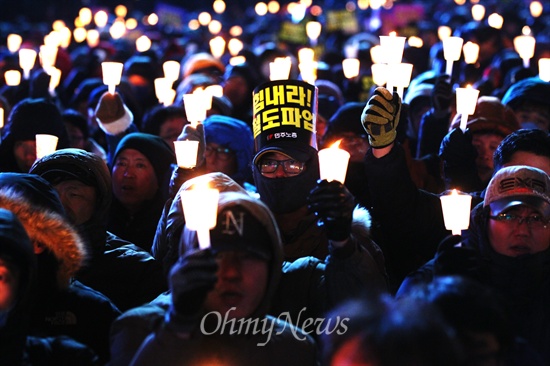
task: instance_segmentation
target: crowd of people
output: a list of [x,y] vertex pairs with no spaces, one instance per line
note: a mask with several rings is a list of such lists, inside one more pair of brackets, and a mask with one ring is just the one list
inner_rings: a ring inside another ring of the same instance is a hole
[[[57,49],[54,66],[62,71],[59,84],[52,90],[48,70],[38,58],[28,76],[15,86],[0,79],[0,105],[5,116],[0,145],[0,365],[454,365],[550,365],[550,81],[542,79],[538,61],[550,57],[550,7],[535,17],[525,3],[486,1],[486,10],[504,15],[502,28],[471,17],[472,1],[462,5],[450,1],[389,3],[385,9],[340,8],[331,2],[304,6],[301,19],[295,19],[287,4],[265,16],[242,10],[239,62],[226,51],[221,57],[211,53],[207,26],[175,28],[174,16],[184,22],[195,13],[159,7],[160,22],[137,27],[129,37],[115,38],[104,27],[97,43],[75,42]],[[422,41],[422,46],[406,43],[402,60],[413,65],[412,81],[403,94],[374,82],[372,51],[388,29]],[[185,196],[206,186],[219,190],[216,223],[209,231],[209,245],[203,249],[204,237],[186,222]],[[458,234],[446,227],[440,197],[455,189],[472,196],[469,228]],[[462,56],[449,72],[437,30],[440,25],[450,26],[453,35],[481,46],[477,62],[468,65]],[[336,143],[350,155],[344,181],[321,179],[319,151]],[[188,120],[189,111],[203,106],[185,104],[184,96],[211,86],[222,87],[202,121]],[[181,70],[171,86],[176,97],[170,103],[160,100],[155,85],[166,61],[179,61]],[[20,31],[24,48],[39,49],[49,28],[41,23],[10,26],[10,33]],[[196,141],[198,146],[196,166],[178,165],[174,141]],[[469,85],[480,91],[473,114],[457,110],[456,89]],[[528,27],[537,42],[528,65],[514,47],[514,39]],[[113,92],[103,81],[102,62],[122,62],[122,79]],[[314,82],[299,67],[299,50],[311,47],[317,62]],[[0,48],[0,72],[22,70],[17,56],[3,44]],[[57,136],[56,151],[37,157],[37,133]],[[288,77],[272,80],[269,65],[282,56],[292,61]],[[352,56],[360,61],[359,75],[347,78],[341,61]],[[306,36],[306,22],[319,21],[324,27],[319,39]],[[153,40],[152,48],[137,52],[134,41],[138,32]],[[397,22],[399,12],[407,12],[407,22]]]

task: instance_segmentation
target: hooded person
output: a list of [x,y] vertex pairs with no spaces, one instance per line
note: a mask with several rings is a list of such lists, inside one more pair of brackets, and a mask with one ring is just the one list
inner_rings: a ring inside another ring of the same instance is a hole
[[58,364],[77,363],[83,365],[95,365],[99,363],[97,357],[91,349],[66,336],[52,337],[40,337],[30,336],[30,311],[36,278],[36,258],[33,250],[33,246],[24,228],[18,218],[11,211],[1,208],[0,213],[0,237],[2,244],[0,248],[0,315],[0,365],[19,365]]
[[[267,207],[246,194],[225,191],[219,195],[217,223],[210,233],[212,247],[205,250],[199,250],[196,232],[185,228],[181,240],[181,256],[170,272],[171,302],[162,327],[160,327],[145,340],[132,360],[131,365],[146,365],[157,362],[167,365],[190,365],[223,362],[242,365],[253,364],[278,365],[315,365],[315,344],[311,338],[290,324],[267,315],[270,300],[275,292],[280,278],[282,261],[281,244],[276,224]],[[235,330],[230,334],[221,326],[218,314],[234,322],[250,322],[251,326],[247,329]],[[272,328],[273,332],[258,332],[263,324]],[[296,331],[301,340],[292,333]],[[253,331],[255,323],[257,332]]]
[[27,173],[36,159],[36,134],[48,134],[58,136],[57,149],[70,147],[69,137],[62,119],[61,113],[56,105],[43,99],[36,99],[26,98],[15,105],[8,117],[7,122],[0,145],[0,172],[8,172]]
[[135,132],[127,135],[119,142],[113,156],[113,164],[111,168],[113,192],[114,199],[111,208],[107,227],[112,233],[149,251],[153,242],[157,224],[168,196],[169,183],[173,165],[176,161],[174,152],[162,138],[147,133]]
[[78,280],[108,296],[122,311],[150,301],[167,288],[160,264],[149,253],[135,245],[107,231],[107,220],[112,200],[112,185],[110,172],[105,162],[95,154],[79,149],[61,149],[35,162],[29,173],[38,175],[45,179],[55,188],[61,199],[69,220],[78,231],[88,252],[88,258],[76,276]]
[[86,251],[80,237],[64,216],[64,211],[57,193],[49,183],[37,175],[24,173],[0,173],[0,207],[12,211],[21,222],[32,243],[37,262],[37,273],[30,313],[30,335],[48,336],[67,335],[93,349],[104,363],[109,359],[108,334],[111,323],[121,312],[105,295],[73,279],[86,258]]
[[[196,282],[190,277],[188,287],[183,283],[195,270],[210,279],[216,269],[209,267],[215,253],[222,259],[225,251],[240,250],[247,257],[269,258],[268,263],[269,276],[264,296],[254,311],[254,316],[264,316],[266,307],[269,314],[301,327],[305,318],[323,318],[326,311],[341,302],[367,291],[374,293],[385,289],[385,283],[377,274],[379,269],[368,251],[357,251],[351,256],[340,256],[337,250],[323,261],[313,257],[305,257],[293,262],[282,262],[283,255],[279,231],[272,213],[261,201],[248,195],[240,186],[224,174],[212,173],[188,180],[180,189],[173,202],[164,232],[158,234],[175,245],[176,257],[166,256],[166,264],[171,266],[172,293],[165,293],[149,304],[125,313],[113,324],[111,336],[112,365],[127,365],[147,335],[153,331],[160,332],[166,312],[172,306],[172,314],[166,317],[166,322],[181,326],[180,330],[192,333],[191,337],[196,340],[210,338],[210,335],[200,335],[200,317],[208,313],[202,306],[205,294],[211,287],[201,290],[202,282]],[[186,227],[181,197],[183,193],[207,184],[219,191],[217,227],[211,231],[212,248],[206,251],[198,251],[196,233]],[[230,297],[221,284],[226,283],[224,278],[212,292],[209,304],[223,304]],[[249,335],[253,341],[247,348],[255,358],[262,350],[249,346],[257,344],[259,335]],[[196,306],[194,315],[184,316],[184,305]],[[204,326],[211,326],[215,319],[211,315],[204,318]],[[229,310],[229,318],[238,313],[226,307],[217,308],[223,313]],[[257,269],[255,281],[266,276],[263,270]],[[276,359],[272,364],[289,364],[290,360]],[[242,301],[234,304],[237,309],[248,302]],[[257,362],[271,362],[264,357],[260,357]],[[207,264],[201,271],[194,265]],[[314,331],[308,327],[307,332],[315,336]],[[225,349],[221,352],[240,352]],[[252,364],[244,361],[236,364]],[[185,287],[190,291],[184,295]],[[170,306],[175,300],[178,304]]]

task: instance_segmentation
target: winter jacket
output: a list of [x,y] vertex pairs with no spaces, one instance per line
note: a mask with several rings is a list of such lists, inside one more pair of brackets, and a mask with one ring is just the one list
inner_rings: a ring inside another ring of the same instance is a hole
[[135,245],[107,231],[107,219],[112,199],[112,191],[111,178],[108,168],[101,158],[80,149],[63,149],[55,152],[37,161],[30,170],[31,173],[40,175],[54,185],[62,179],[76,179],[95,188],[96,194],[96,206],[91,218],[76,227],[87,249],[88,255],[87,259],[75,277],[84,284],[102,293],[111,299],[121,311],[138,306],[150,301],[167,289],[165,277],[162,272],[161,265],[149,253]]
[[[475,269],[468,271],[467,275],[477,280],[495,291],[507,312],[515,335],[525,339],[542,355],[546,362],[550,362],[550,249],[534,254],[529,254],[516,257],[509,257],[496,253],[490,245],[487,232],[487,227],[491,208],[479,204],[472,210],[470,228],[464,233],[462,245],[474,250],[478,265]],[[415,284],[430,282],[436,274],[434,268],[436,259],[432,259],[416,271],[412,272],[403,282],[398,294],[402,295],[407,293]]]
[[27,174],[6,174],[0,174],[0,207],[12,211],[20,220],[36,250],[42,251],[37,256],[38,262],[37,283],[35,295],[31,310],[31,335],[40,336],[49,336],[66,335],[92,348],[104,363],[109,358],[108,339],[109,329],[113,320],[121,313],[107,297],[73,279],[87,256],[83,243],[76,231],[63,216],[28,198],[26,191],[28,186],[35,185],[39,179],[42,183],[42,189],[49,187],[50,197],[59,199],[54,189],[38,176]]

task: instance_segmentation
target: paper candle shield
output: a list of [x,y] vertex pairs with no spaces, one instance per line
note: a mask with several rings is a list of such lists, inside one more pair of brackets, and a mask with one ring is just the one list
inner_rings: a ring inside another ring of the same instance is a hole
[[315,126],[317,111],[317,87],[304,81],[294,80],[278,80],[265,83],[257,87],[253,93],[253,131],[255,150],[257,152],[271,146],[276,147],[290,143],[299,146],[310,146],[317,149],[315,130]]

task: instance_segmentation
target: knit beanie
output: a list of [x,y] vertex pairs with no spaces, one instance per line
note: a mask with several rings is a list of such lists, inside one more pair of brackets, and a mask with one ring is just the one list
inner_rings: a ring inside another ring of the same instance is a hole
[[550,109],[548,102],[548,97],[550,94],[550,82],[546,82],[537,77],[530,77],[517,82],[510,87],[502,98],[502,103],[514,109],[519,107],[526,102],[531,102],[535,104],[540,104],[546,106]]
[[208,73],[208,71],[213,70],[217,71],[221,76],[225,71],[225,65],[209,53],[204,52],[200,52],[192,55],[186,60],[182,66],[184,78],[192,74],[205,72]]
[[126,149],[135,149],[144,155],[149,161],[153,167],[157,178],[157,182],[161,185],[165,182],[167,177],[171,171],[170,166],[176,162],[175,154],[168,144],[163,139],[158,136],[140,132],[135,132],[127,135],[120,141],[116,148],[113,161],[115,161],[120,152]]
[[242,182],[248,179],[251,173],[250,165],[253,155],[253,149],[254,143],[251,129],[245,122],[228,116],[218,115],[213,115],[204,120],[205,139],[207,143],[211,142],[230,149],[235,152],[237,163],[237,172],[230,177],[238,182]]
[[57,106],[41,98],[37,99],[26,98],[15,105],[8,119],[7,131],[5,136],[5,140],[18,141],[35,140],[35,134],[50,134],[59,137],[57,149],[69,147],[69,137],[62,119],[61,113]]
[[339,108],[328,122],[326,134],[334,134],[346,132],[351,132],[360,135],[365,135],[365,131],[361,123],[361,117],[365,104],[360,102],[348,102]]
[[[467,128],[472,132],[491,131],[496,133],[505,137],[516,130],[520,129],[520,125],[513,111],[510,107],[504,105],[497,97],[487,96],[483,96],[478,99],[474,114],[468,117]],[[456,114],[450,127],[455,128],[460,126],[461,114]]]
[[128,128],[133,121],[133,114],[124,103],[118,92],[112,94],[109,92],[104,92],[101,97],[95,110],[95,114],[98,124],[103,131],[108,134],[115,135],[122,133]]

